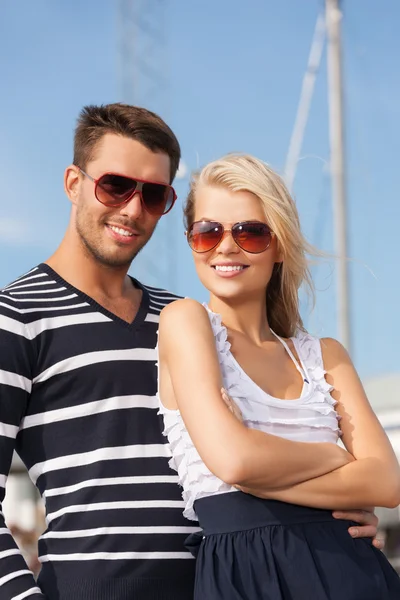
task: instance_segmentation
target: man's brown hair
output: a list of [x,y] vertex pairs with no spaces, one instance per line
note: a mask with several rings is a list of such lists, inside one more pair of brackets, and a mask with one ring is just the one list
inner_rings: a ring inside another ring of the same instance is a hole
[[136,140],[153,152],[163,152],[170,157],[170,182],[171,184],[178,170],[181,153],[179,143],[175,135],[165,122],[156,114],[144,108],[118,103],[104,105],[90,105],[83,108],[78,118],[74,139],[74,164],[84,170],[86,166],[94,157],[96,146],[105,134],[110,133],[124,136]]

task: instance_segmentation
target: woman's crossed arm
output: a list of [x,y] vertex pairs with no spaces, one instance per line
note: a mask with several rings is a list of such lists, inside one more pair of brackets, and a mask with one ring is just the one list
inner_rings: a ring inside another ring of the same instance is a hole
[[192,440],[205,464],[217,477],[230,484],[253,485],[257,482],[262,488],[274,488],[294,485],[331,472],[353,459],[349,454],[333,444],[295,442],[246,427],[229,411],[221,396],[222,381],[213,332],[205,307],[193,300],[179,300],[164,308],[161,314],[159,330],[159,357],[161,390],[170,389]]

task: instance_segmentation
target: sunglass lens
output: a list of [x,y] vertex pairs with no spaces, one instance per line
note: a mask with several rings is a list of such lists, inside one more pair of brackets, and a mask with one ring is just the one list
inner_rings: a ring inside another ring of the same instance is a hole
[[217,222],[209,222],[205,221],[203,222],[197,222],[193,223],[188,232],[187,238],[189,244],[193,251],[200,253],[209,251],[216,247],[222,238],[223,234],[223,226]]
[[244,250],[250,253],[260,253],[267,249],[271,242],[271,231],[266,223],[256,222],[247,222],[235,224],[232,228],[232,234],[237,244]]
[[167,213],[172,207],[175,201],[175,194],[173,189],[171,186],[155,183],[149,183],[145,182],[143,186],[142,194],[144,203],[147,211],[151,214],[160,216]]
[[123,176],[111,174],[105,174],[98,181],[96,193],[99,201],[108,206],[117,206],[122,204],[128,200],[134,193],[137,186],[136,181]]

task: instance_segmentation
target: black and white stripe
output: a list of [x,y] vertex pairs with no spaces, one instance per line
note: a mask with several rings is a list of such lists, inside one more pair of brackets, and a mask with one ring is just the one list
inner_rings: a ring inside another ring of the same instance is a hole
[[[142,286],[143,298],[137,317],[132,324],[125,323],[64,281],[46,265],[40,265],[0,291],[0,501],[4,496],[4,490],[15,446],[46,503],[47,530],[39,539],[39,555],[43,565],[39,583],[47,593],[49,568],[61,587],[65,581],[111,579],[130,578],[138,590],[150,580],[165,580],[165,587],[173,597],[173,582],[187,578],[187,591],[193,583],[193,560],[184,546],[185,537],[197,529],[182,517],[183,503],[176,475],[168,466],[169,452],[163,435],[161,418],[158,414],[156,360],[157,329],[161,309],[177,297],[165,291]],[[5,600],[43,597],[0,516],[0,597]],[[84,590],[88,599],[92,597],[89,582]]]

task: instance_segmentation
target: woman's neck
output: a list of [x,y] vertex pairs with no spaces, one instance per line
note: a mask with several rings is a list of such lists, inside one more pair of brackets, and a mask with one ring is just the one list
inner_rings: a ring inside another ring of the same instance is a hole
[[229,330],[238,332],[244,335],[250,339],[256,344],[261,344],[266,341],[274,339],[274,337],[270,330],[267,313],[266,298],[226,299],[219,298],[211,294],[208,306],[212,311],[221,315],[223,323]]

